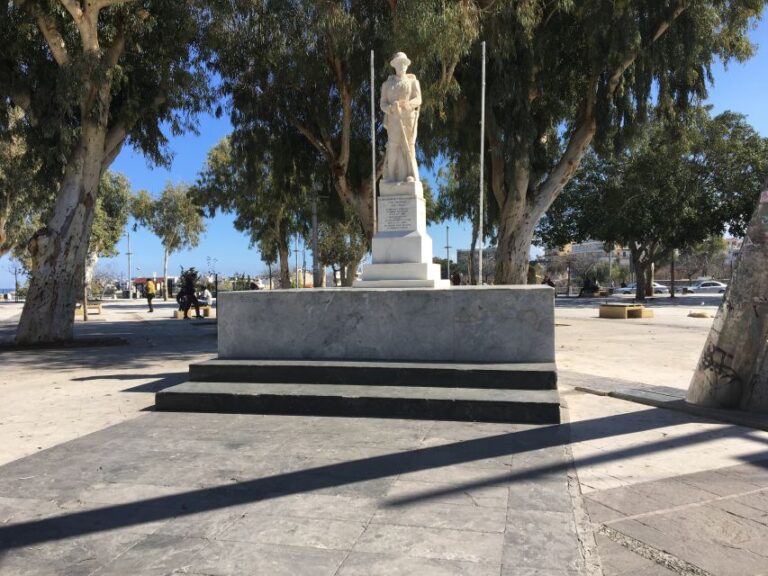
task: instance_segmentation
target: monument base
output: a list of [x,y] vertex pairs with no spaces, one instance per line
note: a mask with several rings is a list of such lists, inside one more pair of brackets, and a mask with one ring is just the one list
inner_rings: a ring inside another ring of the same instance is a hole
[[451,290],[409,289],[363,289],[357,288],[259,291],[220,293],[218,303],[218,360],[191,367],[190,381],[164,390],[156,394],[157,409],[165,410],[434,419],[553,424],[559,422],[559,395],[556,387],[553,290],[546,286],[494,286],[490,287],[455,287]]
[[353,287],[357,288],[420,288],[443,289],[450,288],[450,280],[437,279],[435,280],[356,280]]

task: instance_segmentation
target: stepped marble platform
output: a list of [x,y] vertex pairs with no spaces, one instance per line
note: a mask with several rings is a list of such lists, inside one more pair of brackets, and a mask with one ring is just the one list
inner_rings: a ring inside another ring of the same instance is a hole
[[560,421],[554,343],[554,298],[552,289],[544,286],[513,287],[507,286],[440,290],[414,289],[338,289],[287,291],[261,291],[221,294],[219,300],[219,358],[190,366],[190,381],[156,393],[156,407],[161,410],[379,417],[552,424]]
[[495,364],[489,365],[367,362],[315,362],[240,360],[214,360],[190,366],[190,381],[158,392],[156,396],[156,408],[162,410],[237,413],[289,414],[364,417],[378,417],[495,422],[559,423],[559,395],[556,388],[556,370],[554,364]]

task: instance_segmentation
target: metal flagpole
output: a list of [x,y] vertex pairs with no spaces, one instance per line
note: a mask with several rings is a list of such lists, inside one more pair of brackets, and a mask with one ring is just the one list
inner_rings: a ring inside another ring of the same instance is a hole
[[483,212],[484,194],[484,137],[485,115],[486,66],[486,43],[484,40],[481,45],[482,47],[482,72],[481,76],[482,80],[481,90],[480,153],[480,179],[479,202],[479,219],[478,223],[480,246],[478,262],[478,285],[482,285],[483,281],[483,253],[484,239],[483,222],[484,216]]
[[375,121],[375,84],[374,61],[374,51],[371,49],[370,62],[370,68],[371,80],[370,84],[371,96],[371,143],[372,177],[372,193],[373,215],[373,233],[377,233],[377,207],[376,184],[376,144]]
[[127,234],[128,248],[127,252],[128,260],[128,283],[129,299],[133,299],[132,278],[131,279],[132,269],[132,264],[131,259],[132,255],[131,246],[130,229]]

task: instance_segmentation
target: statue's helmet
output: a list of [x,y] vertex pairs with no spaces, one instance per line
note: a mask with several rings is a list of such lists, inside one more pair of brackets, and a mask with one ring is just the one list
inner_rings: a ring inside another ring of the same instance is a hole
[[393,57],[389,64],[393,67],[396,67],[398,63],[403,62],[408,66],[411,66],[411,61],[404,52],[397,52]]

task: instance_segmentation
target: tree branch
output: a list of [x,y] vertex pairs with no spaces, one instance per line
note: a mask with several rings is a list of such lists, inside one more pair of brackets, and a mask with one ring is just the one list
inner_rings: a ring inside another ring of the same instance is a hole
[[343,74],[343,64],[337,56],[334,55],[330,57],[331,63],[338,86],[342,105],[342,118],[341,145],[340,153],[337,161],[339,168],[345,172],[349,162],[351,133],[352,110],[349,86]]
[[10,98],[13,104],[21,109],[26,117],[27,117],[31,125],[36,126],[38,122],[37,116],[34,111],[32,104],[31,93],[28,88],[15,87],[11,92]]
[[92,10],[93,9],[98,11],[104,8],[116,5],[131,3],[137,0],[94,0],[88,3]]
[[116,66],[120,58],[124,52],[126,38],[124,30],[120,29],[105,55],[105,62],[110,68]]
[[[615,68],[613,74],[609,77],[607,96],[612,96],[617,88],[623,74],[633,64],[642,48],[634,50]],[[674,22],[688,7],[688,0],[681,0],[667,19],[659,23],[655,32],[648,43],[643,48],[650,46],[660,39],[668,30]]]
[[43,14],[44,13],[36,5],[32,9],[38,26],[46,41],[57,64],[62,67],[69,63],[69,56],[66,45],[55,20],[52,16]]
[[595,104],[598,79],[596,74],[590,80],[587,94],[583,103],[573,131],[570,135],[566,149],[558,162],[542,184],[538,188],[534,204],[531,208],[534,215],[543,214],[548,208],[579,167],[582,158],[596,131]]
[[76,24],[80,25],[79,24],[82,19],[83,15],[83,11],[79,1],[77,0],[58,0],[62,4],[72,17]]
[[327,161],[332,162],[334,161],[335,155],[331,149],[330,149],[322,142],[303,124],[294,118],[291,118],[290,122],[317,150],[323,154]]

